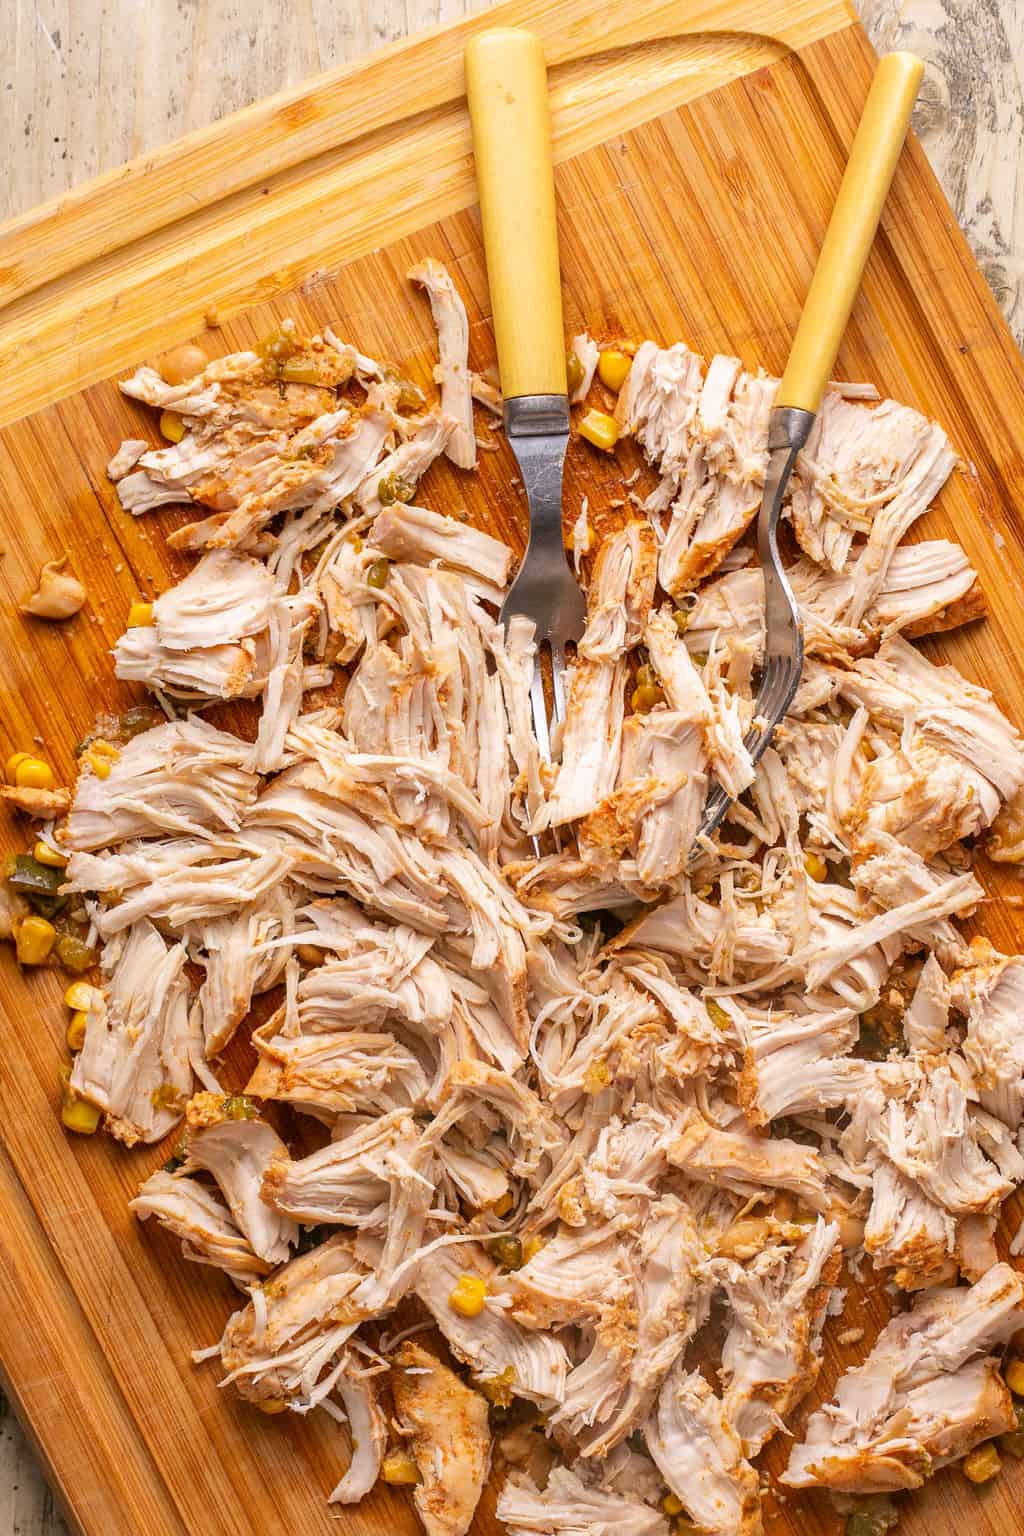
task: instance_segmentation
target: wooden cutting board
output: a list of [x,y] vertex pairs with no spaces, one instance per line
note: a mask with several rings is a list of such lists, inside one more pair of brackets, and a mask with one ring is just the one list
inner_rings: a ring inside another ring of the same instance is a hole
[[[255,107],[98,181],[0,230],[0,632],[5,660],[2,754],[35,745],[70,783],[74,746],[102,708],[123,709],[131,692],[113,681],[108,653],[134,597],[164,588],[186,568],[162,543],[181,513],[133,520],[121,512],[103,466],[123,435],[155,436],[153,419],[120,397],[111,379],[178,340],[197,335],[212,355],[249,344],[285,314],[311,330],[323,324],[428,382],[434,342],[426,305],[403,284],[411,259],[434,253],[451,265],[468,300],[474,366],[493,360],[460,62],[465,39],[483,24],[526,23],[542,34],[550,60],[567,327],[738,353],[746,364],[781,369],[875,60],[863,32],[842,0],[640,0],[623,7],[594,7],[589,0],[515,0],[482,18],[416,39]],[[5,944],[0,969],[5,1016],[0,1054],[0,1353],[7,1387],[39,1442],[74,1529],[97,1536],[271,1536],[416,1530],[406,1498],[383,1487],[357,1510],[329,1509],[323,1499],[346,1463],[345,1433],[324,1416],[267,1420],[217,1388],[214,1366],[192,1367],[188,1351],[218,1338],[235,1295],[217,1275],[181,1260],[174,1242],[129,1217],[126,1201],[168,1149],[124,1152],[105,1138],[69,1139],[59,1127],[57,1073],[66,1058],[61,980],[54,973],[19,975]],[[918,146],[911,143],[902,161],[837,370],[933,414],[947,427],[964,461],[920,532],[960,538],[983,577],[992,618],[929,649],[955,660],[1024,721],[1024,674],[1019,643],[1024,367]],[[1018,1531],[1024,1474],[1016,1464],[980,1493],[953,1471],[912,1497],[901,1529],[911,1535]],[[429,505],[468,512],[518,544],[523,512],[499,438],[474,479],[439,464],[424,486]],[[63,627],[23,619],[15,608],[44,560],[64,552],[89,589],[88,608]],[[637,462],[626,444],[618,469],[579,443],[569,450],[569,510],[585,491],[597,512],[622,495],[621,476]],[[886,1308],[855,1289],[846,1327],[864,1327],[863,1340],[827,1345],[819,1394],[870,1346]],[[1001,948],[1024,948],[1013,873],[981,869],[994,899],[982,924]],[[824,1534],[839,1523],[824,1498],[769,1505],[769,1530]],[[5,821],[4,847],[25,847],[27,828]],[[477,1524],[492,1530],[491,1499]],[[785,1444],[766,1458],[778,1470]]]

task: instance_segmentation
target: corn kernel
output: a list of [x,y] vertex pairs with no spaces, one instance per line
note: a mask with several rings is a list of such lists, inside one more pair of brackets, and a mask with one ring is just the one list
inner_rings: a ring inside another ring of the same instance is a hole
[[1002,1469],[1002,1464],[995,1443],[990,1440],[969,1454],[961,1464],[963,1473],[972,1483],[981,1484],[997,1476]]
[[65,868],[68,862],[68,858],[53,848],[47,843],[41,840],[37,840],[34,846],[32,855],[36,862],[48,867],[61,869]]
[[24,756],[15,768],[14,781],[17,787],[49,790],[55,787],[56,781],[51,767],[43,760],[30,756]]
[[287,1400],[283,1398],[269,1398],[260,1401],[255,1404],[259,1411],[269,1416],[277,1415],[284,1412],[288,1406]]
[[71,1016],[66,1033],[66,1042],[69,1048],[73,1053],[79,1051],[85,1043],[86,1029],[89,1015],[87,1010],[77,1010]]
[[804,861],[804,867],[808,876],[816,882],[822,882],[826,880],[828,873],[828,866],[823,857],[818,854],[812,852],[806,854]]
[[1005,1379],[1008,1387],[1013,1394],[1019,1396],[1024,1396],[1024,1359],[1016,1358],[1010,1361],[1005,1370]]
[[664,702],[664,695],[662,689],[656,684],[642,684],[633,691],[631,698],[631,707],[634,713],[643,714],[648,712],[660,703]]
[[516,1382],[515,1372],[510,1365],[496,1375],[486,1378],[477,1378],[475,1384],[487,1400],[493,1405],[499,1407],[509,1407],[514,1394],[513,1390]]
[[64,994],[64,1004],[73,1011],[83,1010],[87,1011],[92,1007],[103,997],[99,989],[84,981],[75,981],[69,985]]
[[611,1083],[611,1072],[606,1062],[602,1060],[597,1060],[588,1064],[583,1074],[582,1085],[584,1093],[590,1095],[599,1093]]
[[603,384],[610,390],[617,393],[621,390],[629,374],[632,363],[631,356],[617,349],[607,349],[600,353],[597,368],[598,376]]
[[720,1030],[730,1030],[732,1026],[732,1019],[724,1007],[713,998],[705,999],[705,1006],[709,1018],[716,1028]]
[[102,738],[98,738],[92,742],[84,755],[96,776],[103,780],[108,779],[114,762],[118,760],[120,753],[119,749]]
[[407,1451],[393,1451],[384,1458],[381,1464],[381,1476],[386,1483],[397,1486],[417,1484],[420,1480],[419,1470],[413,1457]]
[[186,434],[186,427],[181,416],[166,410],[161,413],[159,424],[159,429],[162,435],[169,441],[175,443],[181,442]]
[[512,1209],[514,1202],[513,1197],[510,1191],[506,1191],[501,1197],[492,1204],[489,1208],[495,1216],[500,1218],[505,1216]]
[[127,621],[127,628],[142,627],[151,627],[155,624],[154,615],[154,603],[139,600],[132,603],[129,609]]
[[14,783],[17,769],[20,764],[31,759],[31,754],[24,752],[18,752],[13,754],[7,759],[5,767],[5,774],[8,782]]
[[467,1318],[478,1317],[483,1310],[487,1293],[486,1283],[482,1278],[463,1273],[448,1298],[449,1305],[454,1311]]
[[101,1113],[101,1108],[91,1101],[80,1096],[70,1083],[70,1071],[64,1067],[60,1072],[61,1084],[61,1120],[66,1129],[82,1135],[91,1135],[97,1130]]
[[683,1505],[681,1500],[674,1493],[668,1492],[661,1501],[661,1508],[664,1513],[669,1516],[674,1516],[680,1514],[683,1510]]
[[596,410],[589,410],[579,424],[579,434],[594,446],[608,453],[614,448],[619,436],[619,427],[612,416]]
[[35,915],[31,915],[24,918],[19,925],[16,934],[16,953],[18,961],[21,965],[32,966],[44,964],[49,956],[56,939],[56,931],[53,925],[44,918]]
[[533,1235],[523,1240],[523,1260],[524,1264],[528,1264],[541,1250],[545,1244],[545,1240],[537,1235]]

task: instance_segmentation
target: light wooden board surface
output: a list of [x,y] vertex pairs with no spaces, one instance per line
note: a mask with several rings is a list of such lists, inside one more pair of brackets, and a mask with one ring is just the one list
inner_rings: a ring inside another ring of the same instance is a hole
[[[384,4],[354,12],[309,1],[287,9],[287,25],[278,3],[170,5],[158,0],[148,7],[103,4],[26,5],[17,0],[14,26],[0,31],[0,105],[15,152],[0,194],[13,212],[123,159],[321,67],[335,64],[406,30],[475,9],[450,0],[437,6]],[[1003,0],[997,8],[865,0],[864,15],[880,46],[915,45],[930,62],[928,91],[919,118],[925,147],[942,175],[997,297],[1019,329],[1021,218],[1014,172],[1019,144],[1020,105],[1017,73],[1022,31],[1016,4]],[[61,1527],[9,1417],[0,1424],[0,1533],[47,1536]],[[736,336],[736,312],[719,318],[694,316],[687,335],[710,346],[731,343],[750,360],[774,358],[751,350],[750,334]],[[72,1438],[91,1399],[103,1399],[112,1413],[118,1394],[108,1379],[66,1384],[63,1431]],[[29,1272],[31,1256],[51,1267],[50,1284],[61,1278],[26,1205],[21,1236]],[[146,1504],[146,1472],[131,1487],[110,1464],[100,1470],[112,1495]],[[576,304],[599,303],[600,271],[590,268]],[[624,317],[622,294],[605,292],[597,313]],[[61,1360],[39,1360],[39,1371],[60,1371]],[[479,288],[479,262],[463,274]],[[117,1524],[115,1502],[107,1529],[135,1531]],[[116,613],[106,613],[102,629],[116,629]],[[560,187],[579,185],[566,167]],[[316,313],[336,314],[325,296]]]
[[[4,0],[0,42],[0,140],[5,144],[6,174],[0,182],[0,219],[24,210],[84,180],[323,69],[328,69],[411,32],[488,7],[490,0],[159,0]],[[916,129],[984,272],[1019,341],[1024,337],[1024,195],[1017,170],[1024,118],[1024,0],[856,0],[875,47],[912,46],[924,57],[929,67]]]

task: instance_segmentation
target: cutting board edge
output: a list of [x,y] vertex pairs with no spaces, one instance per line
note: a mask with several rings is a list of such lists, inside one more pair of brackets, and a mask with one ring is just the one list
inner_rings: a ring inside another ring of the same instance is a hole
[[[958,244],[963,267],[970,276],[975,288],[975,297],[981,306],[987,320],[995,325],[993,342],[1003,356],[1019,387],[1022,376],[1019,357],[1010,337],[1008,328],[968,251],[962,235],[954,228],[948,208],[918,145],[913,152],[932,187],[933,195],[948,226],[948,233]],[[59,1474],[59,1455],[52,1458],[48,1455]],[[27,1198],[31,1198],[19,1179],[19,1187]],[[0,1182],[0,1209],[3,1209],[3,1190]],[[77,1528],[84,1532],[88,1528],[76,1521]],[[20,1396],[15,1386],[15,1397]],[[1012,358],[1007,354],[1012,351]]]
[[[459,134],[468,148],[468,121],[462,108],[461,50],[466,36],[497,20],[530,23],[551,43],[552,65],[589,59],[654,42],[729,38],[746,42],[750,54],[731,78],[773,63],[772,49],[796,53],[820,38],[860,24],[846,0],[705,0],[681,26],[675,0],[646,0],[630,9],[628,25],[588,33],[589,1],[507,0],[495,10],[439,28],[268,99],[103,176],[0,229],[0,424],[8,424],[139,361],[156,329],[173,345],[313,277],[365,253],[344,222],[344,188],[365,196],[354,169],[333,170],[332,155],[379,146],[382,172],[392,177],[393,200],[382,187],[381,202],[401,204],[402,216],[389,218],[386,241],[399,239],[432,222],[410,203],[410,191],[384,147],[401,128],[424,133],[424,155],[431,151],[423,114],[434,100],[436,117],[457,109]],[[569,155],[701,94],[690,79],[671,100],[664,90],[649,110],[641,89],[607,110],[595,125],[590,107],[573,104],[563,115]],[[449,126],[444,144],[446,181],[439,181],[431,216],[443,216],[475,201],[470,165],[463,165],[461,145],[451,148]],[[374,100],[374,110],[361,119],[357,107],[319,115],[318,95],[326,90]],[[292,258],[294,225],[316,228],[318,244],[308,258]],[[175,318],[148,309],[154,290],[176,293]],[[379,81],[386,70],[406,71],[398,86],[399,104],[389,103]],[[408,101],[426,70],[439,81],[431,98]],[[208,184],[197,192],[192,162],[208,157]],[[236,253],[250,225],[256,229],[252,256]],[[249,128],[267,133],[267,143],[246,144]],[[231,207],[232,226],[214,229],[224,207]],[[724,83],[712,69],[704,91]],[[637,83],[643,87],[643,58],[637,58]],[[265,202],[266,181],[276,196]],[[326,202],[332,213],[316,219]]]

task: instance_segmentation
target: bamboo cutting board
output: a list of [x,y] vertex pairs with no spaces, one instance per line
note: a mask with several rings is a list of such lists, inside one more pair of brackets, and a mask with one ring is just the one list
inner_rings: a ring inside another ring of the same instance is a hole
[[[35,745],[70,783],[74,746],[101,710],[124,708],[130,691],[113,681],[108,653],[134,597],[163,589],[187,567],[163,547],[179,512],[134,521],[120,511],[103,466],[123,435],[155,436],[154,420],[119,396],[111,379],[172,343],[196,335],[212,355],[247,345],[287,314],[309,330],[331,321],[339,333],[428,383],[434,342],[426,305],[403,284],[411,260],[434,253],[450,264],[468,301],[474,367],[493,359],[461,70],[464,39],[483,24],[528,23],[543,36],[551,70],[567,327],[735,352],[748,364],[781,369],[873,67],[872,50],[843,0],[636,0],[627,8],[595,9],[589,0],[513,0],[486,17],[417,39],[271,100],[100,180],[0,230],[0,634],[5,664],[2,754]],[[176,1243],[128,1216],[127,1200],[168,1149],[125,1152],[102,1137],[75,1141],[59,1128],[57,1071],[66,1058],[61,983],[53,973],[21,976],[3,945],[0,978],[6,1016],[0,1058],[0,1354],[7,1385],[38,1441],[74,1528],[91,1536],[273,1536],[416,1530],[406,1497],[382,1487],[358,1509],[329,1509],[323,1499],[347,1462],[345,1433],[324,1416],[267,1420],[217,1388],[214,1367],[192,1367],[188,1350],[215,1341],[236,1298],[226,1280],[180,1259]],[[919,149],[911,144],[902,161],[837,370],[931,413],[947,428],[964,461],[921,531],[960,539],[983,578],[991,619],[930,649],[957,662],[1024,722],[1024,671],[1019,644],[1024,368]],[[1019,1531],[1024,1474],[1015,1464],[980,1493],[953,1471],[911,1498],[900,1530],[932,1536]],[[424,501],[442,510],[460,509],[519,545],[522,512],[503,443],[471,478],[438,464],[424,485]],[[15,608],[43,561],[65,551],[90,592],[88,608],[63,627],[23,619]],[[570,514],[586,492],[596,513],[623,494],[620,477],[636,463],[627,444],[617,467],[574,443],[567,472]],[[854,1302],[845,1323],[866,1331],[841,1349],[830,1339],[816,1402],[844,1364],[864,1357],[886,1310],[851,1281]],[[1024,949],[1013,875],[984,866],[979,873],[994,896],[982,924],[1000,948]],[[768,1500],[769,1531],[817,1536],[839,1526],[826,1499]],[[5,822],[4,848],[25,847],[26,827]],[[477,1526],[493,1530],[491,1499]],[[785,1444],[766,1459],[778,1471]]]

